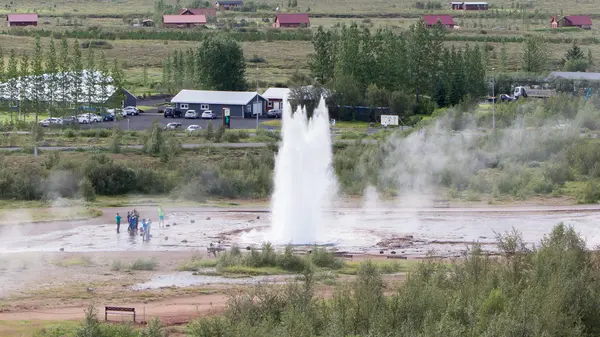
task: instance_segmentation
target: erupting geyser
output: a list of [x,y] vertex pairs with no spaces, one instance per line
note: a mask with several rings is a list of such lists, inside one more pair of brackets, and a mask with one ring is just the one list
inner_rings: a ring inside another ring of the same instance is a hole
[[318,244],[323,234],[322,230],[326,223],[324,211],[329,208],[336,188],[336,181],[332,166],[332,149],[328,111],[322,98],[311,119],[307,119],[307,110],[299,107],[293,115],[291,106],[285,99],[282,120],[282,140],[275,163],[274,184],[274,191],[271,202],[272,222],[272,231],[270,241],[276,244]]

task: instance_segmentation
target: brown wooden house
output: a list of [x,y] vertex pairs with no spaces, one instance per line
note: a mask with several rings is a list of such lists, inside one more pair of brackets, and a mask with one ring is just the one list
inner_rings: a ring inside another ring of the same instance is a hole
[[572,16],[565,16],[557,20],[558,22],[558,27],[578,27],[584,29],[591,29],[592,23],[591,19],[589,16],[583,15],[576,15]]
[[221,10],[225,10],[238,9],[244,6],[244,1],[242,0],[218,0],[220,1],[216,1],[215,5],[216,9]]
[[200,8],[192,9],[184,8],[180,11],[179,15],[204,15],[208,18],[209,17],[216,17],[216,9],[214,8]]
[[280,28],[301,28],[310,27],[310,20],[308,14],[304,13],[303,14],[295,13],[285,13],[281,14],[277,14],[274,22],[273,27]]
[[207,21],[206,16],[202,15],[163,15],[163,27],[168,28],[186,28],[200,26],[205,25]]
[[424,15],[423,18],[424,22],[427,27],[432,27],[438,23],[439,21],[442,26],[450,29],[454,28],[455,24],[451,15],[447,15],[443,14],[444,15]]
[[7,19],[8,25],[9,27],[18,26],[37,26],[38,22],[38,15],[34,13],[35,14],[8,14]]
[[451,9],[454,10],[488,10],[489,6],[487,2],[451,2]]

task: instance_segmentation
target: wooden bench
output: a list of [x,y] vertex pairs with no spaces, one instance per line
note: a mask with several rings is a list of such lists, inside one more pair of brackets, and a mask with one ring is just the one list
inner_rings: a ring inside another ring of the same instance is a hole
[[447,208],[451,205],[449,205],[449,200],[437,199],[435,200],[433,200],[433,207],[436,208]]
[[405,256],[393,255],[389,255],[385,257],[388,259],[401,259],[405,260],[408,258]]
[[135,308],[121,307],[114,307],[106,306],[105,309],[105,321],[107,321],[108,314],[109,312],[118,313],[131,313],[133,316],[133,322],[136,322],[136,317]]
[[216,259],[217,255],[217,252],[225,251],[226,250],[225,248],[215,247],[207,247],[208,256],[210,257],[212,254]]
[[334,251],[333,254],[336,257],[346,258],[353,259],[353,255],[346,251]]

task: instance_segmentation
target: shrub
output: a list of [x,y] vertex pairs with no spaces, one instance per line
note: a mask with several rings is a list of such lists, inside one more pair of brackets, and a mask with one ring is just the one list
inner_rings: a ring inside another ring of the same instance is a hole
[[96,192],[94,187],[91,181],[87,178],[85,177],[80,180],[78,187],[79,185],[79,193],[82,198],[86,201],[87,201],[91,202],[96,200]]
[[100,49],[111,49],[113,48],[112,44],[108,43],[107,41],[99,40],[91,40],[93,41],[88,41],[80,43],[81,48],[85,49],[89,48]]
[[152,259],[136,259],[138,260],[134,261],[130,267],[131,270],[137,270],[150,271],[155,269],[157,265],[158,265],[156,261]]

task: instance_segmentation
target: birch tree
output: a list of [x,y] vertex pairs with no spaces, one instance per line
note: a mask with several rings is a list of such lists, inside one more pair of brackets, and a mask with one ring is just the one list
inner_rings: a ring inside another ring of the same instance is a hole
[[[109,89],[110,84],[111,86],[111,81],[109,75],[109,67],[108,62],[104,53],[102,51],[98,68],[99,80],[99,91],[98,95],[100,99],[100,106],[102,109],[106,108],[106,104],[110,94]],[[115,114],[115,119],[116,121],[117,114]]]
[[65,37],[61,41],[61,47],[58,65],[60,75],[58,84],[60,88],[59,92],[61,96],[57,99],[59,99],[63,107],[67,107],[70,101],[71,93],[70,72],[72,68],[70,63],[71,61],[69,57],[69,46]]
[[115,93],[120,100],[122,102],[121,103],[122,108],[124,104],[123,101],[122,89],[124,85],[124,75],[119,63],[115,58],[111,71],[112,85],[115,89]]
[[[0,82],[2,83],[6,82],[5,63],[4,57],[4,53],[2,48],[0,45]],[[0,86],[0,101],[3,101],[6,94],[6,88],[2,86]]]
[[30,70],[29,57],[26,52],[23,52],[19,65],[19,112],[24,121],[27,110],[27,102],[29,101],[30,91],[30,78],[29,80]]
[[49,43],[49,47],[46,59],[45,65],[46,81],[47,79],[46,86],[47,90],[46,92],[46,96],[49,108],[51,114],[56,111],[56,107],[55,103],[57,98],[57,92],[59,87],[58,78],[58,65],[55,44],[53,37]]
[[45,95],[45,84],[43,62],[43,53],[41,45],[40,37],[38,35],[35,40],[35,46],[32,60],[31,65],[31,80],[31,98],[35,112],[35,122],[38,123],[39,119],[39,115],[42,110],[44,105]]
[[86,99],[88,107],[92,107],[96,103],[97,95],[97,86],[98,82],[97,77],[97,71],[95,62],[95,58],[94,49],[89,46],[88,45],[87,61],[85,73],[85,81],[84,83]]
[[13,111],[12,107],[16,106],[18,104],[17,101],[19,97],[19,89],[18,85],[19,83],[18,78],[19,74],[18,69],[18,62],[16,58],[15,51],[11,49],[9,59],[7,67],[6,76],[8,80],[7,83],[8,96],[10,101],[11,109],[11,123],[13,120]]
[[71,103],[75,104],[78,111],[80,108],[79,104],[82,99],[83,93],[83,66],[82,55],[80,47],[78,40],[74,40],[73,49],[72,66],[71,77],[70,75],[72,85],[71,90]]

